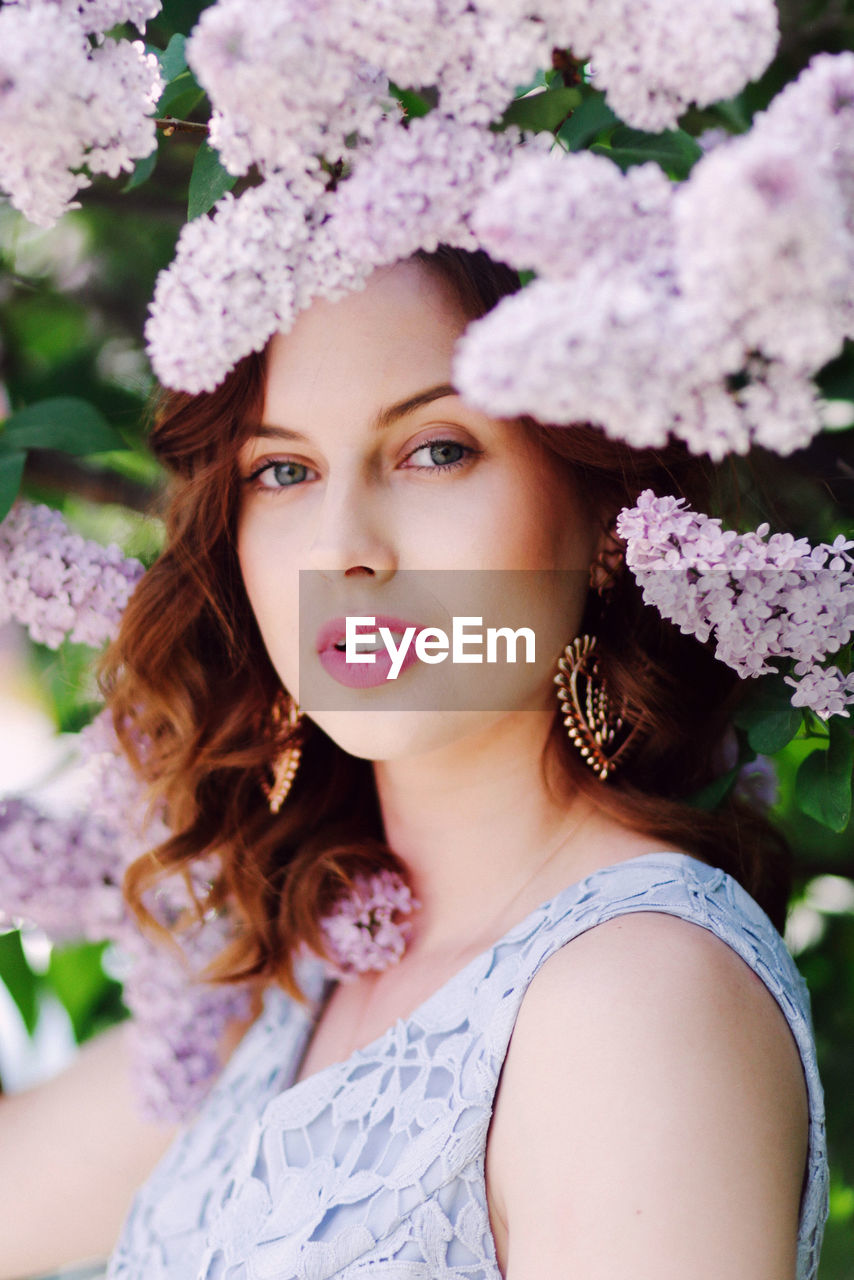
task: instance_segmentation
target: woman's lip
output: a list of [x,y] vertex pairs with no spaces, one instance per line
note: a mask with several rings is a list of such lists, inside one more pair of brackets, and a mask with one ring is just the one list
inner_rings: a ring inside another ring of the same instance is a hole
[[[336,617],[328,621],[319,629],[316,639],[316,651],[321,655],[324,651],[333,650],[335,643],[344,640],[346,636],[346,617]],[[374,632],[382,626],[402,634],[411,627],[415,628],[414,640],[423,628],[422,624],[387,615],[351,614],[348,617],[374,617]],[[357,629],[357,634],[364,639],[370,635],[370,627],[360,625]],[[371,664],[352,664],[367,666]]]
[[[346,639],[346,617],[337,617],[330,620],[318,630],[316,645],[321,664],[326,672],[341,685],[353,688],[371,688],[387,683],[392,664],[392,657],[384,646],[372,655],[373,662],[347,662],[346,652],[335,648],[335,643]],[[416,629],[400,666],[400,675],[418,660],[413,642],[424,628],[422,624],[404,620],[390,615],[353,614],[349,617],[374,617],[373,627],[359,625],[356,632],[361,638],[366,638],[381,627],[403,634],[410,628]]]

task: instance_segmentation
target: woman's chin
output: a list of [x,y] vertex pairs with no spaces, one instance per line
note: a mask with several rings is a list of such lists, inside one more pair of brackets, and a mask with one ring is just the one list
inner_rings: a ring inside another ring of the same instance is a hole
[[387,761],[421,755],[449,747],[489,728],[506,713],[480,710],[435,710],[367,709],[308,711],[308,715],[342,750],[355,757],[375,761]]

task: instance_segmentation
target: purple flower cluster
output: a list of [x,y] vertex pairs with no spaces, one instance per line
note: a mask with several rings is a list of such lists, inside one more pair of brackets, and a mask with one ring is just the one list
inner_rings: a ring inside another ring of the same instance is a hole
[[714,634],[717,658],[746,678],[778,670],[772,661],[786,659],[794,661],[793,705],[811,708],[818,716],[849,715],[848,707],[854,702],[854,677],[833,666],[823,667],[824,659],[849,642],[854,631],[854,541],[839,536],[832,545],[811,546],[806,539],[796,539],[790,534],[770,534],[767,524],[745,535],[722,529],[720,521],[687,509],[684,499],[657,497],[648,489],[640,495],[635,506],[620,513],[617,522],[618,535],[626,541],[626,562],[642,589],[645,602],[655,606],[663,616],[703,642]]
[[411,927],[410,922],[399,917],[408,915],[420,905],[400,876],[388,869],[369,876],[356,875],[351,893],[342,898],[322,921],[322,932],[327,951],[327,968],[330,975],[338,979],[349,980],[369,971],[382,971],[398,961],[403,954]]
[[[80,810],[62,815],[43,813],[27,800],[16,798],[0,802],[0,881],[3,887],[2,919],[9,926],[19,919],[38,925],[55,941],[84,940],[113,942],[121,966],[125,1001],[134,1018],[134,1069],[142,1110],[152,1118],[170,1122],[181,1118],[201,1100],[219,1070],[218,1047],[228,1023],[249,1014],[249,997],[246,987],[216,987],[198,980],[202,970],[233,935],[228,915],[214,917],[179,935],[179,948],[168,947],[142,933],[123,899],[121,884],[128,864],[169,835],[159,814],[147,815],[143,790],[114,737],[109,716],[103,712],[81,736],[82,801]],[[191,886],[201,899],[216,867],[194,866],[194,883],[175,876],[158,890],[148,906],[163,926],[173,925],[192,904]]]
[[126,558],[116,544],[106,548],[71,531],[60,513],[46,506],[19,502],[0,525],[0,623],[12,618],[26,627],[33,639],[54,649],[66,639],[98,647],[113,637],[128,600],[144,570],[140,561]]
[[329,193],[308,174],[296,179],[277,174],[238,197],[224,196],[211,219],[195,219],[183,228],[173,264],[159,275],[146,330],[148,351],[160,380],[169,385],[195,392],[214,389],[240,357],[261,348],[276,330],[289,330],[297,314],[317,298],[333,299],[362,286],[374,267],[406,256],[421,246],[434,248],[440,241],[474,249],[476,243],[467,218],[479,195],[506,170],[516,138],[434,113],[404,129],[389,122],[378,125],[373,146],[355,152],[352,176]]
[[717,459],[756,443],[785,455],[807,444],[822,427],[821,403],[812,377],[854,333],[854,143],[854,54],[822,55],[759,117],[750,133],[713,146],[681,185],[671,184],[652,164],[621,173],[604,157],[586,154],[531,155],[518,148],[508,175],[485,192],[471,220],[484,248],[521,269],[535,269],[541,278],[469,328],[458,349],[454,380],[472,404],[497,415],[525,413],[553,423],[591,422],[635,446],[661,446],[671,434]]
[[[657,275],[645,235],[673,237],[670,185],[661,173],[628,178],[628,196],[608,160],[593,170],[543,164],[543,147],[489,131],[520,85],[549,63],[555,46],[593,57],[594,81],[606,88],[627,121],[650,129],[671,126],[690,101],[708,102],[731,94],[767,67],[776,46],[776,12],[771,0],[698,0],[689,13],[669,0],[600,0],[594,5],[543,0],[532,6],[513,0],[371,0],[260,1],[220,0],[205,10],[187,46],[188,61],[214,104],[210,139],[234,175],[257,164],[267,183],[236,201],[226,196],[212,219],[185,227],[172,268],[160,275],[146,332],[150,357],[161,382],[192,392],[213,389],[242,355],[261,348],[276,329],[287,331],[301,307],[361,286],[369,269],[442,242],[500,253],[501,229],[490,235],[491,202],[506,197],[499,221],[518,226],[523,245],[507,255],[515,264],[545,234],[534,255],[545,271],[568,277],[567,256],[588,267],[579,292],[596,303],[590,337],[560,331],[547,351],[556,311],[565,326],[569,290],[542,290],[507,315],[527,356],[507,366],[493,355],[461,365],[472,398],[497,406],[516,399],[537,416],[556,406],[565,415],[569,407],[552,386],[556,376],[579,387],[575,409],[585,401],[584,386],[562,348],[577,348],[578,364],[593,363],[597,390],[602,347],[627,339],[625,384],[635,395],[614,398],[595,419],[616,432],[637,421],[638,380],[631,359],[646,370],[651,346],[676,353],[661,331],[666,321],[681,333],[681,318],[670,317],[670,270]],[[404,87],[435,89],[439,110],[402,128],[386,77]],[[686,430],[705,435],[721,404],[695,405],[684,388],[684,363],[675,362]],[[646,441],[664,439],[675,395],[669,387],[646,410]],[[596,193],[580,235],[570,214],[549,204],[551,180],[576,212],[584,206],[588,179]],[[641,257],[631,272],[604,230],[618,223]],[[629,317],[614,316],[598,292],[603,276],[613,276],[610,298],[634,296]],[[784,395],[778,381],[763,401],[779,412]],[[473,234],[469,215],[485,208],[483,237]],[[499,183],[513,152],[521,153],[508,187]],[[322,179],[334,168],[338,189],[327,198]],[[499,332],[495,344],[510,353],[513,334]],[[657,210],[654,220],[644,217],[645,191]]]
[[[101,38],[102,25],[126,18],[142,20],[160,7],[142,0],[97,0],[79,5],[62,0],[27,0],[0,7],[0,188],[8,194],[13,205],[37,226],[50,227],[70,207],[78,190],[91,184],[81,168],[115,177],[155,150],[156,135],[151,113],[163,89],[158,60],[138,41]],[[92,45],[89,33],[100,38]]]

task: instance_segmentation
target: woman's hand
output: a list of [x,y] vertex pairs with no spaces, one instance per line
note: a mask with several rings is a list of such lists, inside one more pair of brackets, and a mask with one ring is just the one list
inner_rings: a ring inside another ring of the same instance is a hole
[[809,1131],[806,1090],[797,1048],[777,1002],[745,962],[709,931],[675,917],[648,912],[612,919],[574,940],[544,964],[523,1000],[502,1075],[487,1151],[489,1205],[500,1265],[507,1280],[623,1280],[794,1280],[799,1205]]

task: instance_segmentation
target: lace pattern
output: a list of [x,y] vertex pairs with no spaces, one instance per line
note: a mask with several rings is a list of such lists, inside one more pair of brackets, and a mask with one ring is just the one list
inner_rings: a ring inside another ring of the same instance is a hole
[[[486,1138],[498,1078],[522,998],[535,973],[556,950],[597,923],[634,911],[662,911],[694,922],[718,935],[746,961],[774,995],[787,1019],[802,1057],[810,1107],[809,1164],[799,1231],[798,1280],[815,1280],[828,1196],[823,1097],[816,1065],[807,989],[778,934],[758,906],[731,877],[684,854],[648,854],[598,871],[535,911],[373,1044],[294,1085],[313,1017],[278,990],[268,991],[263,1014],[240,1045],[194,1122],[182,1132],[137,1197],[108,1270],[109,1280],[349,1280],[368,1275],[387,1280],[501,1280],[487,1210],[484,1168]],[[306,976],[306,993],[318,1002],[322,978],[317,969]]]

